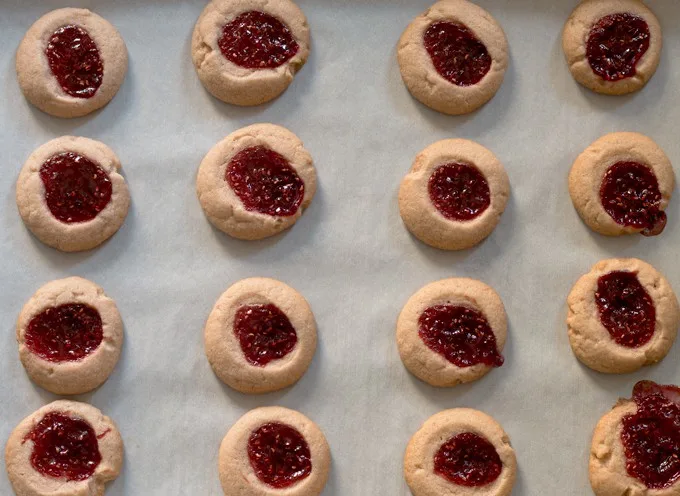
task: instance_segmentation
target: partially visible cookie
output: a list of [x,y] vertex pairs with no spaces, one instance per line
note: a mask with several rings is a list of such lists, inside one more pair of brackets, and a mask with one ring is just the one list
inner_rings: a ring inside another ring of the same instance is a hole
[[563,50],[572,75],[582,85],[598,93],[616,95],[627,94],[641,89],[654,74],[659,64],[662,45],[662,36],[661,27],[658,20],[651,10],[640,0],[584,0],[575,9],[565,24],[562,36]]
[[116,479],[121,470],[123,461],[123,442],[115,423],[95,407],[84,403],[61,400],[44,406],[23,420],[12,432],[6,445],[5,459],[8,476],[16,496],[103,496],[106,483]]
[[503,166],[494,154],[484,147],[472,141],[460,139],[447,139],[430,145],[417,155],[411,169],[402,181],[399,193],[400,214],[407,228],[420,240],[434,247],[449,250],[459,250],[469,248],[479,243],[493,231],[506,207],[510,190],[509,180]]
[[256,124],[237,130],[213,147],[200,164],[197,179],[197,195],[207,217],[214,226],[233,237],[246,240],[256,240],[272,236],[292,226],[311,202],[316,190],[316,173],[311,156],[297,136],[285,128],[271,124]]
[[488,373],[492,368],[501,366],[505,360],[501,354],[507,338],[507,320],[503,304],[497,293],[489,286],[479,281],[462,278],[452,278],[433,282],[423,287],[410,298],[399,315],[396,335],[400,356],[407,369],[418,378],[434,386],[449,387],[476,380]]
[[127,48],[119,32],[108,21],[86,9],[62,8],[47,13],[31,26],[18,48],[16,58],[16,70],[19,83],[26,98],[39,109],[54,116],[68,118],[84,116],[108,104],[116,94],[124,81],[128,64]]
[[572,289],[567,299],[568,307],[567,327],[571,346],[578,359],[592,369],[607,373],[625,373],[635,371],[646,365],[654,364],[666,356],[675,340],[680,322],[680,308],[676,296],[667,280],[652,266],[638,259],[610,259],[598,262],[590,271],[579,279]]
[[196,23],[192,39],[192,56],[195,68],[202,83],[211,94],[224,102],[244,106],[259,105],[275,98],[285,91],[308,58],[310,47],[310,36],[306,16],[292,0],[279,0],[272,2],[257,0],[212,0],[206,7]]
[[280,390],[297,382],[307,370],[315,353],[317,342],[316,326],[312,310],[302,295],[284,283],[269,278],[251,278],[240,281],[229,288],[217,301],[207,321],[204,334],[206,354],[213,369],[221,380],[236,390],[247,393],[262,393]]
[[443,411],[430,417],[412,437],[407,447],[404,458],[404,476],[414,496],[440,496],[444,495],[461,496],[508,496],[511,492],[516,478],[517,466],[516,457],[508,436],[497,422],[491,417],[477,410],[461,408]]
[[321,494],[325,486],[330,468],[330,450],[324,435],[316,424],[299,412],[280,407],[265,407],[252,410],[239,419],[224,437],[219,450],[219,474],[225,496],[274,496],[284,494],[288,496],[317,496]]

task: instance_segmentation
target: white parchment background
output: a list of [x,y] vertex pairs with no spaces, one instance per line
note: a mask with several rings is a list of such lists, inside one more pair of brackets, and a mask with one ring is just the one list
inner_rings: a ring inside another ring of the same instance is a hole
[[[77,274],[101,284],[117,302],[125,323],[126,340],[121,360],[109,381],[94,393],[80,396],[116,419],[126,443],[126,460],[122,476],[106,490],[110,496],[221,496],[216,467],[219,442],[233,422],[247,410],[262,405],[282,405],[300,410],[318,423],[330,441],[334,461],[325,496],[399,496],[409,494],[402,477],[402,453],[409,438],[429,416],[442,409],[460,406],[479,408],[499,420],[511,437],[521,467],[514,495],[588,496],[587,459],[591,430],[600,416],[639,379],[649,378],[666,383],[680,381],[677,344],[662,365],[621,377],[607,377],[583,368],[573,357],[566,337],[564,300],[575,280],[600,258],[633,255],[653,263],[679,291],[680,197],[671,200],[667,230],[658,238],[607,239],[588,231],[572,208],[567,189],[567,173],[574,158],[597,137],[611,131],[640,131],[652,137],[680,164],[678,85],[680,81],[680,7],[675,0],[650,1],[664,28],[665,44],[660,69],[645,90],[631,97],[601,97],[580,88],[571,78],[561,53],[560,30],[576,1],[479,0],[505,27],[512,59],[505,82],[492,103],[468,117],[447,117],[414,102],[401,82],[395,55],[397,38],[411,19],[427,7],[431,0],[299,0],[312,28],[313,50],[309,61],[286,94],[271,104],[245,110],[220,103],[203,90],[190,60],[190,35],[204,2],[171,0],[72,0],[69,5],[90,7],[118,26],[130,50],[130,73],[121,91],[109,106],[94,116],[68,121],[50,117],[32,108],[21,96],[14,73],[14,51],[27,27],[44,12],[66,5],[58,1],[2,0],[0,7],[0,279],[0,441],[4,443],[14,425],[54,397],[30,383],[17,357],[13,323],[26,299],[46,281]],[[310,208],[290,232],[262,242],[238,242],[209,227],[193,191],[197,165],[211,146],[233,130],[259,121],[284,125],[299,135],[316,160],[320,189]],[[318,321],[320,344],[310,370],[296,386],[280,393],[251,398],[231,391],[214,376],[203,353],[202,326],[220,292],[239,279],[256,275],[274,277],[294,286],[309,300]],[[68,133],[105,141],[120,155],[132,196],[131,214],[118,234],[103,247],[86,254],[63,254],[39,244],[24,227],[14,205],[14,183],[25,158],[43,142]],[[448,390],[436,390],[409,376],[399,360],[393,332],[397,315],[410,295],[429,281],[451,276],[475,277],[495,287],[505,302],[511,325],[505,365],[478,382]],[[490,148],[504,163],[512,184],[511,200],[498,228],[483,245],[463,253],[445,253],[426,247],[408,234],[398,217],[397,190],[416,153],[434,141],[451,137],[470,138]],[[11,495],[9,481],[1,473],[0,494]]]

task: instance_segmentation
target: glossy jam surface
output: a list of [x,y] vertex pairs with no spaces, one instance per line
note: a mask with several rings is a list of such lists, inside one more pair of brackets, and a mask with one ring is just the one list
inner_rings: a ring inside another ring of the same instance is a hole
[[458,86],[470,86],[476,84],[489,72],[492,60],[484,44],[465,26],[459,23],[443,21],[439,21],[432,24],[426,31],[424,35],[424,45],[438,73],[449,82]]
[[636,73],[636,65],[649,48],[650,42],[650,33],[648,24],[643,18],[629,13],[618,13],[603,17],[592,27],[587,41],[586,54],[589,63],[593,71],[602,78],[608,81],[618,81],[629,77],[633,77]]
[[246,358],[251,364],[263,367],[272,361],[283,357],[292,351],[297,342],[297,334],[289,319],[279,308],[272,304],[265,305],[250,305],[239,308],[236,313],[234,325],[234,331],[240,343],[241,348]]
[[456,163],[450,163],[438,167],[431,176],[428,183],[428,189],[431,201],[440,213],[450,220],[463,221],[474,219],[486,210],[490,204],[490,188],[485,178],[477,168],[471,165]]
[[274,216],[291,216],[295,214],[300,206],[304,197],[304,183],[297,173],[283,156],[272,150],[262,146],[257,146],[244,149],[235,155],[227,166],[226,179],[228,183],[242,202],[247,210]]
[[279,423],[269,423],[260,427],[251,434],[247,447],[249,459],[257,477],[264,483],[275,488],[287,488],[308,477],[312,469],[311,455],[309,447],[302,434],[291,426]]
[[45,52],[50,69],[65,93],[73,97],[86,99],[94,96],[102,83],[103,77],[103,63],[96,44],[87,32],[83,28],[73,25],[68,25],[60,28],[52,34],[48,42]]
[[24,441],[33,441],[33,446],[30,461],[33,468],[44,476],[63,479],[70,481],[82,481],[91,477],[94,473],[101,460],[97,437],[94,430],[90,424],[82,419],[58,412],[50,412],[40,421],[26,437]]
[[50,307],[33,317],[27,327],[25,335],[25,343],[29,350],[44,359],[53,362],[76,361],[88,356],[99,347],[103,338],[103,324],[99,313],[95,308],[82,304],[65,304],[55,307]]
[[666,214],[659,209],[662,197],[655,174],[650,167],[636,162],[617,162],[608,169],[601,184],[600,195],[602,206],[612,218],[619,224],[636,228],[643,229],[642,234],[649,236],[658,234],[663,231],[666,224]]
[[484,438],[471,432],[466,432],[454,436],[441,446],[435,455],[434,462],[434,472],[455,484],[468,487],[478,487],[488,485],[497,479],[502,470],[502,462],[494,446]]
[[42,165],[40,171],[40,176],[45,188],[45,199],[48,207],[53,215],[59,220],[65,223],[85,222],[94,219],[109,203],[112,193],[112,183],[106,171],[89,159],[81,155],[71,152],[65,152],[53,156]]
[[673,386],[662,386],[649,381],[641,381],[636,384],[633,393],[633,398],[637,405],[637,413],[623,417],[622,422],[621,440],[624,447],[627,462],[626,467],[629,475],[639,480],[651,489],[661,489],[669,487],[680,479],[680,388]]
[[287,26],[275,17],[259,11],[248,11],[240,15],[224,26],[218,45],[222,53],[228,60],[241,67],[253,69],[272,69],[280,66],[295,56],[299,49],[298,45]]
[[486,318],[478,311],[467,307],[447,304],[433,306],[426,309],[419,318],[419,335],[428,348],[443,356],[450,362],[459,367],[467,367],[479,364],[497,367],[501,366],[504,360],[497,348],[495,336]]

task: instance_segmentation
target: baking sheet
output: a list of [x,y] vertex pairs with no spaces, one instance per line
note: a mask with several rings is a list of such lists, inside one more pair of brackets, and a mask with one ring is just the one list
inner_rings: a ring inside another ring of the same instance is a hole
[[[470,116],[448,117],[429,110],[411,98],[400,79],[394,48],[402,30],[432,0],[299,0],[312,28],[313,46],[310,60],[283,98],[250,110],[220,103],[203,90],[190,60],[190,35],[204,2],[169,0],[72,0],[68,5],[92,8],[119,28],[130,50],[129,76],[113,103],[94,116],[68,121],[41,114],[22,98],[14,73],[14,50],[29,25],[45,12],[65,5],[59,1],[3,0],[0,6],[0,154],[3,172],[0,176],[0,314],[4,331],[0,337],[0,441],[22,418],[56,397],[32,385],[18,360],[13,323],[26,299],[46,281],[77,274],[101,284],[117,302],[125,323],[126,339],[121,360],[108,382],[94,393],[77,397],[98,407],[117,421],[126,443],[125,465],[120,478],[108,486],[107,495],[221,495],[216,466],[219,442],[234,421],[256,406],[281,405],[299,410],[320,424],[331,445],[334,463],[324,496],[390,496],[410,494],[402,478],[402,453],[409,438],[429,416],[442,409],[465,406],[480,409],[495,417],[510,435],[520,465],[514,495],[588,495],[587,461],[591,430],[601,415],[640,378],[667,383],[680,381],[677,343],[663,364],[617,378],[598,374],[579,365],[571,352],[565,330],[565,298],[575,280],[600,258],[638,256],[658,267],[679,291],[680,199],[671,200],[667,230],[658,238],[607,239],[589,231],[572,208],[567,189],[567,173],[576,155],[605,132],[629,130],[649,134],[680,164],[678,85],[680,66],[671,56],[680,49],[679,7],[675,0],[649,1],[662,23],[665,45],[659,70],[643,92],[629,97],[601,97],[579,87],[571,78],[561,53],[560,30],[576,1],[479,0],[504,26],[510,43],[511,61],[505,82],[492,103]],[[300,136],[316,161],[320,188],[312,206],[290,232],[262,242],[239,242],[213,229],[204,218],[193,188],[199,161],[216,142],[233,130],[259,121],[284,125]],[[214,376],[203,352],[202,327],[216,299],[232,283],[248,276],[271,276],[294,286],[309,300],[319,325],[319,347],[310,370],[297,385],[283,392],[254,397],[233,392]],[[67,133],[105,141],[120,155],[132,197],[131,213],[119,233],[101,248],[85,254],[63,254],[42,245],[25,230],[14,205],[14,183],[25,158],[40,144]],[[399,360],[394,337],[396,317],[409,296],[427,282],[450,276],[475,277],[493,286],[505,301],[510,325],[505,365],[476,383],[446,390],[431,388],[409,375]],[[499,227],[483,245],[460,254],[430,249],[410,236],[398,218],[397,188],[417,152],[435,140],[458,136],[481,142],[500,157],[511,179],[512,195]],[[0,494],[13,494],[4,471],[0,476]]]

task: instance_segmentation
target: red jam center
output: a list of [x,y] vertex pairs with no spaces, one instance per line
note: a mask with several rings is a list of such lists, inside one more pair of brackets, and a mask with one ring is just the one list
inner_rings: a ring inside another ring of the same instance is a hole
[[63,478],[69,481],[82,481],[91,477],[94,473],[101,460],[97,437],[94,430],[89,423],[82,419],[69,416],[63,413],[55,412],[49,412],[41,420],[25,438],[24,442],[29,440],[33,441],[33,448],[30,460],[32,467],[42,475],[57,478]]
[[311,454],[308,444],[300,432],[290,426],[279,423],[268,423],[255,430],[250,436],[247,449],[250,463],[257,477],[264,483],[272,487],[280,489],[289,487],[309,476],[312,469]]
[[430,199],[440,213],[450,220],[465,221],[473,219],[485,211],[490,206],[490,191],[487,181],[476,167],[469,165],[457,163],[450,163],[437,168],[429,179],[428,188]]
[[103,77],[103,63],[96,44],[87,32],[83,28],[73,25],[68,25],[57,29],[50,38],[45,51],[50,68],[64,92],[73,97],[86,99],[94,96],[102,83]]
[[603,207],[612,218],[619,224],[636,228],[643,229],[642,234],[649,236],[658,234],[663,231],[666,224],[666,214],[658,208],[662,197],[655,174],[648,166],[635,162],[617,162],[608,169],[603,179],[600,190],[600,196]]
[[295,214],[302,202],[304,195],[304,183],[289,163],[283,156],[272,150],[261,146],[257,146],[244,149],[235,155],[227,166],[226,179],[228,183],[242,202],[247,210],[254,211],[271,216],[291,216]]
[[234,331],[240,343],[241,348],[248,362],[254,365],[263,367],[272,361],[283,357],[292,351],[297,342],[296,332],[288,318],[279,308],[272,304],[266,305],[255,305],[243,306],[237,310],[234,325]]
[[434,472],[455,484],[468,487],[478,487],[488,485],[498,478],[502,470],[502,462],[494,446],[484,438],[468,431],[454,436],[441,446],[435,455],[434,462]]
[[662,489],[670,487],[680,479],[680,388],[673,386],[661,386],[649,381],[641,381],[636,384],[633,393],[633,398],[637,405],[637,413],[623,417],[621,437],[627,461],[626,467],[629,475],[638,479],[650,489]]
[[637,63],[648,50],[650,43],[650,32],[647,22],[641,17],[627,13],[618,13],[603,17],[592,28],[587,41],[586,54],[589,63],[593,71],[602,78],[608,81],[618,81],[635,75]]
[[497,349],[495,336],[487,320],[479,311],[463,306],[458,306],[447,304],[429,307],[422,313],[419,319],[419,335],[428,348],[441,355],[458,367],[467,367],[482,363],[489,366],[500,367],[505,361]]
[[600,319],[603,325],[617,344],[631,348],[639,347],[649,342],[655,330],[655,322],[656,314],[654,304],[650,296],[639,281],[635,273],[623,271],[614,271],[599,277],[594,299],[598,307]]
[[65,152],[53,156],[41,166],[40,174],[45,190],[45,200],[52,214],[59,220],[65,223],[85,222],[94,219],[109,203],[112,193],[112,186],[109,176],[101,167],[85,157],[72,152]]
[[218,42],[222,54],[229,60],[235,64],[245,68],[256,69],[272,69],[280,66],[292,58],[299,51],[299,46],[293,37],[288,27],[278,19],[268,14],[257,11],[248,11],[240,15],[224,26],[221,37]]
[[470,86],[476,84],[490,71],[492,59],[484,45],[465,25],[453,22],[440,21],[432,24],[426,31],[424,35],[424,45],[438,73],[448,81],[458,86]]

